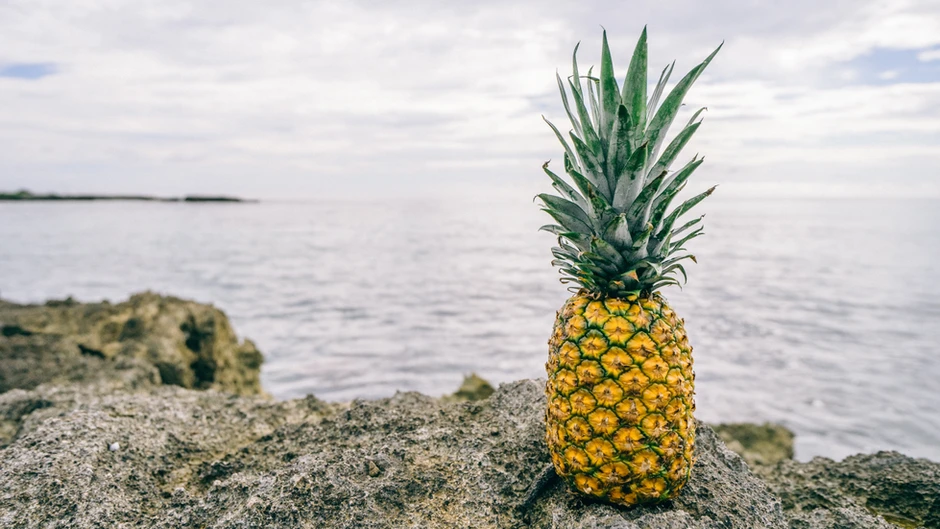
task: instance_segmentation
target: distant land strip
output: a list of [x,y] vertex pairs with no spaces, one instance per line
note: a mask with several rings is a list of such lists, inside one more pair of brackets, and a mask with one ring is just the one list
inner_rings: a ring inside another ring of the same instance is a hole
[[45,194],[35,194],[24,190],[12,193],[0,192],[0,201],[122,201],[182,202],[259,202],[255,199],[244,199],[236,197],[224,196],[190,195],[179,197],[162,197],[143,195],[75,195]]

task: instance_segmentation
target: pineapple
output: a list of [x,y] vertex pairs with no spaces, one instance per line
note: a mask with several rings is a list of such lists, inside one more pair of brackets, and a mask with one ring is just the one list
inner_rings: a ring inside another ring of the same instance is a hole
[[621,505],[649,504],[673,498],[690,479],[695,435],[692,356],[682,321],[657,291],[664,286],[678,285],[677,272],[685,280],[684,259],[696,260],[683,246],[702,232],[700,217],[677,226],[677,220],[712,192],[714,187],[669,210],[670,204],[702,161],[697,155],[674,173],[669,167],[700,125],[700,109],[664,149],[664,138],[688,90],[722,46],[680,80],[659,105],[674,65],[667,66],[647,99],[647,34],[644,28],[632,57],[622,90],[616,81],[605,31],[599,76],[579,75],[575,46],[572,75],[567,84],[574,104],[570,103],[563,79],[556,74],[562,101],[573,128],[568,142],[555,126],[546,120],[564,147],[564,169],[574,186],[543,165],[559,195],[540,194],[544,209],[557,223],[541,227],[559,237],[553,261],[574,294],[558,312],[549,346],[546,425],[548,445],[555,472],[581,493]]

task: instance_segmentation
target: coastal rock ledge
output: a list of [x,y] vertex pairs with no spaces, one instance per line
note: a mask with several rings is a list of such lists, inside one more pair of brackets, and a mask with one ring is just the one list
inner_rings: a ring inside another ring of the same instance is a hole
[[[193,528],[617,528],[622,529],[892,527],[880,514],[887,514],[903,527],[935,527],[939,471],[936,464],[894,454],[801,464],[788,459],[758,470],[774,485],[770,487],[706,425],[700,424],[694,478],[676,501],[661,506],[625,509],[577,498],[555,480],[527,503],[529,488],[549,461],[543,441],[543,382],[527,380],[501,385],[490,397],[436,398],[406,392],[381,400],[326,403],[313,397],[277,402],[261,394],[256,384],[261,357],[249,342],[238,344],[223,313],[211,307],[146,293],[119,305],[23,306],[0,302],[0,466],[0,528]],[[229,356],[215,361],[210,381],[192,366],[206,349],[189,347],[193,321],[215,338],[199,338]],[[156,362],[166,362],[177,354],[180,376],[165,376]],[[141,318],[130,338],[124,334],[130,317]],[[889,491],[906,494],[894,509]],[[854,473],[839,470],[842,464],[853,465]],[[865,505],[864,498],[876,498],[877,505]]]

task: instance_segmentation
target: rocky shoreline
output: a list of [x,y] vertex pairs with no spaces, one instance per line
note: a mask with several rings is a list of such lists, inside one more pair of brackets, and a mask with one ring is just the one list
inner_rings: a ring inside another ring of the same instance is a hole
[[655,507],[624,509],[580,499],[553,481],[527,504],[531,485],[549,460],[544,446],[542,381],[522,380],[495,388],[475,378],[453,395],[441,399],[410,392],[379,400],[329,404],[313,397],[277,402],[264,394],[258,382],[262,355],[250,341],[238,341],[224,313],[210,306],[144,292],[120,304],[59,302],[27,306],[0,302],[0,528],[137,527],[513,528],[845,528],[940,527],[940,464],[891,452],[853,456],[839,462],[818,458],[806,464],[792,460],[792,434],[775,425],[700,425],[694,479],[676,501]]
[[231,203],[258,202],[258,200],[219,195],[188,195],[180,197],[161,197],[149,195],[106,195],[84,194],[35,194],[25,190],[14,192],[0,192],[0,201],[51,201],[55,202],[68,201],[136,201],[159,202],[178,202],[201,203],[205,202],[220,203]]

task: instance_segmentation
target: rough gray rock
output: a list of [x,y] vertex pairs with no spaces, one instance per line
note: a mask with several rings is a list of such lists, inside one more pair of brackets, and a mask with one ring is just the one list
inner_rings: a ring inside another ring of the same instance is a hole
[[706,425],[699,425],[694,476],[677,500],[660,506],[625,509],[589,501],[570,492],[557,479],[523,507],[531,485],[548,461],[543,438],[543,381],[521,381],[493,390],[484,380],[472,376],[456,395],[440,399],[405,392],[384,400],[329,404],[312,397],[277,403],[257,394],[260,354],[250,342],[238,343],[225,316],[213,307],[147,293],[117,305],[61,302],[29,307],[0,302],[0,528],[116,527],[203,528],[303,527],[326,528],[543,528],[702,529],[767,528],[818,529],[914,527],[940,527],[940,464],[889,453],[851,457],[840,463],[820,458],[808,463],[792,462],[792,438],[776,428],[752,425],[719,426],[720,433],[769,481],[770,489]]
[[940,527],[940,465],[927,460],[910,458],[894,452],[882,452],[872,455],[856,455],[839,462],[823,458],[817,458],[807,463],[793,461],[793,434],[780,424],[719,424],[713,427],[728,448],[742,456],[754,472],[768,482],[772,490],[782,501],[783,507],[793,529],[836,529]]
[[250,340],[239,343],[226,316],[213,306],[142,292],[119,304],[101,303],[82,304],[69,300],[36,305],[19,305],[0,301],[0,393],[14,388],[31,389],[42,383],[96,382],[135,378],[140,382],[155,377],[155,382],[199,389],[212,389],[241,394],[256,394],[261,391],[259,376],[262,355]]
[[19,424],[10,444],[0,451],[0,526],[13,528],[42,527],[204,527],[449,528],[453,527],[666,528],[783,528],[787,524],[778,502],[735,454],[729,452],[707,426],[701,425],[694,478],[675,503],[651,508],[624,509],[579,499],[556,481],[524,513],[517,510],[536,474],[549,462],[543,440],[543,383],[522,381],[501,386],[491,398],[474,402],[448,402],[414,393],[402,393],[388,399],[328,405],[312,397],[284,402],[163,386],[116,392],[107,385],[41,386],[33,391],[15,390],[0,395],[0,414]]
[[875,454],[851,456],[839,462],[824,458],[816,458],[807,463],[784,461],[766,472],[765,477],[782,502],[790,518],[792,528],[868,528],[915,527],[940,528],[940,464],[924,459],[911,458],[895,452],[879,452]]

